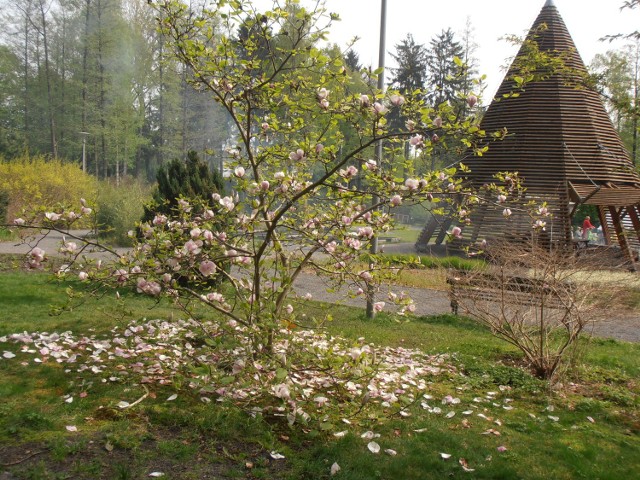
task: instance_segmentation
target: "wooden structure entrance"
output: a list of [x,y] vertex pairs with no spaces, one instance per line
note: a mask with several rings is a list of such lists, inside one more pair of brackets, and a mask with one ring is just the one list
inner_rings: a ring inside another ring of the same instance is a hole
[[[596,205],[606,244],[618,243],[626,257],[633,261],[640,246],[640,178],[597,93],[583,86],[577,87],[579,75],[573,80],[557,75],[530,84],[517,96],[505,98],[505,94],[515,91],[516,84],[511,80],[515,63],[524,53],[523,46],[482,120],[480,127],[488,133],[506,128],[509,134],[504,140],[491,143],[485,155],[464,160],[471,172],[465,176],[475,187],[494,181],[493,175],[498,172],[510,171],[519,173],[524,182],[527,198],[539,202],[546,202],[551,213],[545,233],[553,244],[569,245],[572,240],[572,219],[580,205]],[[527,41],[535,42],[541,51],[557,51],[566,56],[565,62],[572,72],[586,73],[586,68],[560,15],[552,0],[547,0],[529,32]],[[530,236],[532,231],[530,218],[515,214],[508,222],[503,218],[501,206],[484,205],[473,212],[470,227],[463,228],[463,242],[469,245],[483,239],[504,238],[505,233],[516,236]],[[416,244],[417,251],[427,251],[429,243],[442,243],[454,219],[434,219],[425,226]]]

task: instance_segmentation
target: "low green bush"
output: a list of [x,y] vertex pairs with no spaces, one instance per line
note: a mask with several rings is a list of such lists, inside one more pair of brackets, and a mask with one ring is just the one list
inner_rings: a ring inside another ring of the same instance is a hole
[[135,229],[136,224],[142,216],[144,211],[144,205],[151,200],[151,187],[137,180],[127,178],[120,186],[116,186],[106,181],[100,182],[98,190],[97,203],[97,220],[99,227],[99,235],[102,239],[106,239],[117,246],[131,246],[132,240],[128,235],[129,231]]
[[9,204],[9,191],[2,189],[0,189],[0,224],[7,223],[8,219],[7,217]]
[[416,267],[420,266],[431,269],[440,268],[453,268],[463,270],[474,270],[484,268],[486,264],[483,260],[459,257],[455,256],[439,257],[423,255],[419,256],[415,254],[397,254],[395,255],[388,255],[386,258],[393,263],[406,265]]

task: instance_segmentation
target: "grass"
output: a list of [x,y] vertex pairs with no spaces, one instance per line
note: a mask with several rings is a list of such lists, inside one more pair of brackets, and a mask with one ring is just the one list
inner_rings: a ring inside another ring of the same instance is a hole
[[[435,377],[429,385],[430,405],[442,408],[443,414],[430,413],[416,405],[407,419],[374,408],[352,424],[350,433],[338,440],[329,434],[290,429],[287,425],[213,402],[205,405],[195,395],[181,391],[174,402],[165,400],[176,391],[171,387],[148,386],[150,395],[133,408],[122,410],[113,407],[120,399],[136,400],[146,392],[139,384],[101,382],[98,377],[66,374],[61,366],[53,362],[26,367],[0,358],[0,476],[7,471],[16,478],[49,479],[69,478],[96,479],[148,478],[151,472],[163,472],[168,479],[237,478],[260,479],[326,479],[334,461],[342,467],[335,479],[436,479],[449,477],[522,479],[634,478],[640,465],[640,360],[640,345],[601,339],[585,339],[576,349],[574,366],[553,389],[520,368],[520,354],[472,321],[448,315],[415,319],[409,322],[383,313],[368,321],[361,310],[332,305],[333,320],[327,327],[332,334],[395,347],[417,348],[431,354],[448,354],[457,370]],[[99,334],[138,318],[170,318],[181,315],[168,304],[120,292],[127,302],[116,302],[113,295],[76,304],[67,304],[64,285],[40,273],[7,272],[0,274],[0,336],[19,331],[73,331],[79,334]],[[383,449],[395,449],[397,456],[370,453],[359,433],[371,429],[382,436],[376,439]],[[306,314],[321,316],[327,305],[309,303]],[[441,401],[447,394],[461,399],[460,405],[444,405]],[[461,459],[475,471],[465,473],[460,463]],[[286,458],[275,461],[270,452],[282,453]],[[77,425],[78,432],[67,432],[68,425]],[[0,343],[0,352],[14,346]],[[451,419],[444,415],[450,410],[456,413]],[[440,453],[453,455],[445,461]],[[465,408],[474,412],[464,416]]]

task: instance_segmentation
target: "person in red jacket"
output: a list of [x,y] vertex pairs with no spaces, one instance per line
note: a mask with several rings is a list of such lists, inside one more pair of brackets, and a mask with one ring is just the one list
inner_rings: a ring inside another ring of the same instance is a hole
[[586,216],[583,223],[582,230],[582,238],[586,240],[587,239],[589,238],[589,231],[596,228],[590,221],[590,216]]

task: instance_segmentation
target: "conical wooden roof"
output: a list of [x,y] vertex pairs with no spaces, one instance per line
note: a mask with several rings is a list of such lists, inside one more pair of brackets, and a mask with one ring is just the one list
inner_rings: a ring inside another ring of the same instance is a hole
[[[466,163],[472,168],[472,177],[489,178],[497,171],[516,170],[526,179],[528,190],[547,192],[562,188],[566,181],[590,184],[612,182],[622,185],[640,184],[627,153],[607,113],[597,92],[582,86],[580,75],[588,72],[559,13],[552,1],[547,1],[529,32],[527,41],[535,42],[542,52],[556,51],[563,55],[568,69],[577,74],[574,78],[557,75],[545,80],[531,83],[517,97],[503,98],[515,90],[515,84],[510,78],[514,75],[513,66],[503,81],[480,126],[488,132],[507,128],[509,135],[504,141],[492,144],[486,156],[474,158]],[[513,64],[525,54],[524,45]]]
[[[508,171],[519,173],[527,190],[527,200],[546,202],[552,214],[545,233],[551,241],[567,244],[572,240],[571,220],[577,206],[584,204],[596,205],[606,234],[623,242],[632,219],[640,216],[636,206],[640,203],[640,182],[629,156],[604,107],[598,93],[584,86],[583,77],[587,71],[562,18],[552,0],[547,0],[532,26],[522,47],[481,122],[481,128],[489,133],[506,128],[508,135],[504,140],[491,143],[488,152],[482,156],[467,158],[464,163],[471,169],[467,177],[476,187],[494,181],[494,173]],[[463,228],[465,242],[500,237],[507,233],[515,238],[528,236],[531,232],[531,223],[528,218],[516,216],[505,222],[501,206],[484,206],[475,210],[470,228]],[[513,80],[519,60],[526,57],[528,42],[534,42],[542,52],[557,52],[564,60],[568,73],[558,74],[526,84],[524,91],[518,91]],[[416,246],[421,251],[438,228],[427,224]],[[630,227],[639,231],[639,220]],[[436,244],[443,239],[443,230],[436,239]]]

